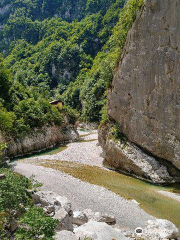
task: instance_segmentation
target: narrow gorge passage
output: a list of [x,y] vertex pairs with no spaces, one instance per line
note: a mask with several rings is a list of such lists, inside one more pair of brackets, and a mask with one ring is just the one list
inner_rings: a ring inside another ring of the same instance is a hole
[[[53,150],[50,150],[42,155],[37,155],[15,162],[14,167],[15,171],[29,177],[33,174],[37,180],[43,184],[43,190],[53,191],[63,196],[66,196],[72,203],[74,210],[92,209],[93,211],[106,212],[115,216],[117,220],[117,224],[126,229],[134,230],[138,226],[144,227],[146,221],[152,218],[153,215],[159,218],[165,218],[170,220],[173,222],[180,228],[180,219],[177,212],[180,212],[180,204],[177,204],[177,201],[158,193],[158,191],[167,190],[178,191],[179,186],[178,185],[167,188],[154,186],[134,178],[117,173],[103,168],[102,163],[103,159],[100,155],[102,150],[100,146],[98,146],[98,138],[97,131],[88,132],[80,131],[80,141],[70,143],[65,146],[56,149],[53,155]],[[140,203],[140,207],[138,205],[133,199]],[[144,210],[140,209],[141,206]]]

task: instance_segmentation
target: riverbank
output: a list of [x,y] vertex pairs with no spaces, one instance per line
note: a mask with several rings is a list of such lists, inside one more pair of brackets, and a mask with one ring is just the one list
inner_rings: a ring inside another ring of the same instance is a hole
[[42,189],[48,191],[52,191],[62,196],[65,196],[71,201],[73,210],[78,210],[91,209],[96,212],[105,212],[114,215],[117,221],[118,225],[125,229],[134,231],[135,228],[139,226],[144,227],[147,220],[151,219],[153,218],[140,208],[135,202],[129,201],[102,187],[91,184],[80,180],[62,172],[40,166],[38,166],[31,164],[19,162],[14,167],[15,171],[24,175],[27,177],[34,175],[36,180],[44,184],[43,185]]
[[84,131],[80,130],[78,132],[80,137],[78,141],[72,142],[65,146],[59,146],[59,152],[56,148],[56,153],[52,154],[48,151],[42,155],[37,156],[28,158],[29,161],[33,160],[42,160],[44,159],[53,160],[68,161],[76,163],[84,164],[92,166],[96,166],[103,167],[102,163],[103,159],[101,156],[102,150],[98,143],[98,139],[97,130],[88,131]]
[[[47,153],[42,156],[37,156],[16,162],[14,167],[15,171],[23,174],[28,177],[35,175],[36,179],[44,184],[43,187],[44,190],[51,190],[70,199],[74,208],[81,210],[88,208],[92,209],[94,211],[106,212],[115,216],[118,224],[123,228],[133,230],[139,226],[144,227],[147,220],[152,219],[151,214],[159,218],[165,218],[173,222],[179,227],[180,220],[178,216],[180,216],[180,206],[175,199],[173,200],[157,192],[165,189],[163,188],[154,186],[139,180],[111,171],[104,169],[102,165],[101,149],[98,145],[97,134],[96,130],[90,133],[80,131],[81,139],[76,142],[68,144],[63,151],[61,147],[57,149],[55,154]],[[140,206],[136,203],[139,202]],[[134,199],[137,201],[132,201]],[[140,207],[144,209],[143,211]]]

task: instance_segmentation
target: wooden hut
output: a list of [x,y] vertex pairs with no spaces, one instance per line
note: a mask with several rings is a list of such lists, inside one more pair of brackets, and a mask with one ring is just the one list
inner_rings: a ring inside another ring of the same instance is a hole
[[60,100],[53,100],[55,101],[52,101],[49,103],[53,106],[57,106],[60,111],[63,109],[63,102]]

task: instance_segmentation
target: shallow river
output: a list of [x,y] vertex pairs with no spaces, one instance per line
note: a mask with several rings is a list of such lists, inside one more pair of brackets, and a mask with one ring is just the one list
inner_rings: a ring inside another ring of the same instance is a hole
[[158,218],[162,218],[167,219],[171,221],[180,229],[180,202],[165,196],[159,193],[158,191],[167,191],[175,193],[180,193],[180,184],[174,184],[167,187],[155,186],[132,177],[128,176],[112,171],[106,170],[100,167],[86,165],[78,163],[56,160],[46,160],[48,155],[56,154],[68,148],[65,146],[61,147],[57,148],[44,152],[40,154],[33,155],[34,157],[39,156],[44,156],[44,159],[34,160],[28,160],[33,164],[35,164],[54,169],[59,170],[81,180],[97,185],[104,187],[121,196],[125,198],[130,200],[135,199],[140,205],[140,207],[150,214]]

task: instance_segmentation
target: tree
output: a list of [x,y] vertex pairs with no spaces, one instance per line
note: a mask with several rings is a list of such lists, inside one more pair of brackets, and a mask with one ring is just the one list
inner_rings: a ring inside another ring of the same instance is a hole
[[49,240],[54,240],[53,235],[55,235],[55,230],[57,226],[58,222],[58,220],[56,220],[50,217],[45,215],[44,210],[38,207],[31,207],[33,208],[29,208],[28,210],[21,219],[20,222],[20,227],[15,234],[16,238],[14,239],[19,240],[30,240],[34,239]]

